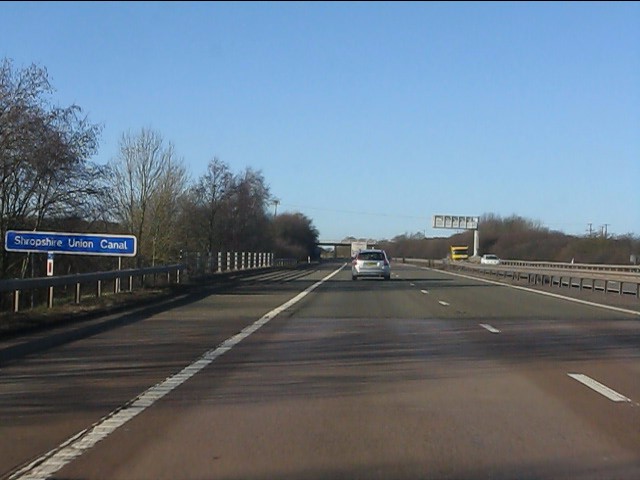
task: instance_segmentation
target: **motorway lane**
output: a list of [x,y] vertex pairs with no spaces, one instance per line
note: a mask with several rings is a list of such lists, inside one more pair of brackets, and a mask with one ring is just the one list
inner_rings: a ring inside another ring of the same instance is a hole
[[265,312],[284,302],[320,274],[305,272],[307,279],[300,279],[301,271],[271,273],[240,281],[240,287],[230,291],[220,290],[219,286],[207,288],[159,307],[151,307],[76,325],[70,325],[47,332],[41,332],[1,343],[0,348],[12,348],[21,342],[42,344],[47,335],[75,339],[64,345],[22,358],[18,357],[0,368],[0,479],[8,476],[11,471],[52,449],[71,436],[91,425],[145,390],[180,370],[209,349],[236,333]]
[[[459,277],[461,288],[430,291],[433,297],[445,300],[458,318],[479,316],[485,324],[499,331],[499,335],[487,335],[486,331],[477,330],[473,335],[477,338],[485,337],[486,355],[508,362],[546,391],[579,407],[581,415],[600,430],[607,432],[620,443],[640,452],[640,422],[637,416],[637,409],[622,407],[622,414],[611,416],[607,408],[610,402],[596,393],[591,399],[578,394],[586,388],[576,383],[567,383],[565,374],[579,372],[597,380],[605,380],[608,386],[634,400],[629,405],[638,408],[640,400],[640,317],[588,306],[490,283],[479,284],[467,278]],[[511,290],[511,295],[473,294],[481,288]],[[445,278],[447,274],[431,271],[435,275]],[[525,308],[533,304],[536,308]]]
[[[348,271],[342,271],[300,302],[278,316],[171,393],[58,472],[58,478],[598,478],[638,478],[640,474],[638,362],[639,331],[637,318],[534,294],[400,265],[394,266],[399,277],[390,282],[371,280],[352,282]],[[630,397],[631,402],[612,402],[566,375],[574,371],[588,374]],[[285,294],[276,290],[275,297],[283,301],[312,282],[298,279]],[[267,291],[241,291],[245,303],[273,295]],[[197,316],[186,305],[179,318],[187,319]],[[494,326],[500,333],[492,333],[479,324]],[[205,299],[211,309],[217,299]],[[253,310],[254,320],[264,313]],[[242,312],[244,323],[252,315]]]

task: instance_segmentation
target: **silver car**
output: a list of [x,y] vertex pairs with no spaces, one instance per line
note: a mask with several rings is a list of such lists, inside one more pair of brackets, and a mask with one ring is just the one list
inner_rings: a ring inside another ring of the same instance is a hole
[[361,250],[352,261],[352,280],[356,280],[360,277],[381,277],[388,281],[391,276],[391,269],[389,260],[384,250],[376,249],[367,249],[365,250]]

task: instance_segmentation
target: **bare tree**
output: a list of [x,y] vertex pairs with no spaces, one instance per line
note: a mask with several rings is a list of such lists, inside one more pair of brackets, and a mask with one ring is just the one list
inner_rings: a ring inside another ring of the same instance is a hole
[[222,247],[222,240],[220,220],[220,214],[233,191],[233,177],[228,164],[215,157],[209,162],[207,170],[192,189],[193,197],[196,208],[202,219],[201,226],[198,230],[205,241],[205,251],[211,252]]
[[[21,70],[15,70],[11,61],[5,58],[0,65],[0,233],[3,237],[9,228],[39,229],[47,219],[68,215],[84,214],[103,192],[101,183],[104,173],[102,169],[89,163],[88,159],[97,150],[97,138],[101,127],[89,123],[77,105],[64,108],[52,106],[48,98],[52,91],[45,69],[33,65]],[[5,276],[9,268],[8,255],[2,251],[2,272]],[[23,258],[21,272],[23,276],[27,266]]]
[[230,222],[232,248],[238,250],[246,249],[253,250],[267,250],[270,246],[269,219],[267,215],[267,208],[270,197],[270,191],[261,172],[248,167],[242,174],[236,176]]
[[120,141],[119,155],[110,162],[114,208],[116,218],[128,232],[137,237],[139,248],[138,265],[142,264],[145,257],[155,261],[157,248],[171,244],[170,236],[176,233],[171,228],[171,223],[175,217],[171,215],[171,211],[179,196],[184,192],[186,185],[186,172],[180,161],[176,160],[173,145],[164,146],[162,136],[157,132],[144,128],[137,134],[123,134]]
[[207,171],[190,190],[184,211],[184,225],[190,225],[189,243],[191,247],[209,252],[227,250],[267,250],[271,244],[271,231],[267,208],[270,197],[269,189],[261,172],[248,168],[240,174],[232,174],[228,165],[215,157],[209,164]]
[[151,248],[151,262],[154,266],[157,262],[168,263],[180,249],[182,241],[178,231],[180,215],[180,200],[187,188],[188,180],[186,170],[182,162],[174,160],[173,146],[169,145],[167,149],[167,162],[156,193],[152,198],[150,224]]
[[285,213],[278,216],[273,220],[274,242],[275,253],[278,257],[295,258],[302,260],[306,259],[308,256],[315,257],[319,232],[313,225],[312,221],[302,213]]

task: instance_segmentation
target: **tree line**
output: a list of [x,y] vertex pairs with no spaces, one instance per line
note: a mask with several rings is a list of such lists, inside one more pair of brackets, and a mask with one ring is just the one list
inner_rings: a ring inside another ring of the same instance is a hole
[[[640,261],[640,238],[630,234],[613,237],[599,236],[582,236],[570,235],[544,227],[541,222],[515,215],[504,217],[489,213],[481,216],[479,224],[479,254],[492,253],[504,259],[585,263],[608,264],[629,264],[632,256],[636,256]],[[427,238],[421,233],[400,235],[389,241],[381,244],[394,257],[440,259],[446,258],[451,245],[468,245],[471,255],[474,241],[472,231],[466,231],[446,237]]]
[[[52,103],[54,90],[45,68],[35,65],[17,69],[11,60],[5,58],[0,63],[0,232],[4,240],[7,230],[29,230],[86,233],[115,233],[136,235],[138,242],[138,254],[130,266],[162,264],[178,260],[181,251],[269,251],[280,257],[306,258],[315,255],[318,233],[310,219],[300,213],[287,213],[276,216],[269,213],[273,198],[266,180],[260,171],[250,167],[235,173],[229,164],[215,157],[210,160],[204,174],[192,181],[185,164],[171,143],[165,141],[160,132],[146,128],[121,134],[116,156],[105,165],[99,165],[91,160],[98,150],[102,126],[91,122],[77,105],[61,107]],[[44,263],[39,255],[8,253],[3,248],[0,257],[0,274],[2,278],[40,276]],[[64,256],[61,273],[73,273],[111,267],[113,259]]]

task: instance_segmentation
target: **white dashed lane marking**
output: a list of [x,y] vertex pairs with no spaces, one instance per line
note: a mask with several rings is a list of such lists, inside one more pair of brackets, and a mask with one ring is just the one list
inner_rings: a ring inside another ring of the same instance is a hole
[[602,384],[591,378],[586,375],[582,374],[568,373],[568,376],[588,387],[600,394],[604,396],[612,401],[617,402],[631,402],[631,400],[623,395]]
[[421,293],[425,294],[429,294],[430,293],[426,290],[421,290],[420,289]]
[[449,306],[450,304],[444,301],[439,301],[438,303],[444,306]]
[[500,330],[495,328],[488,324],[479,324],[481,327],[492,333],[496,334],[500,333]]

